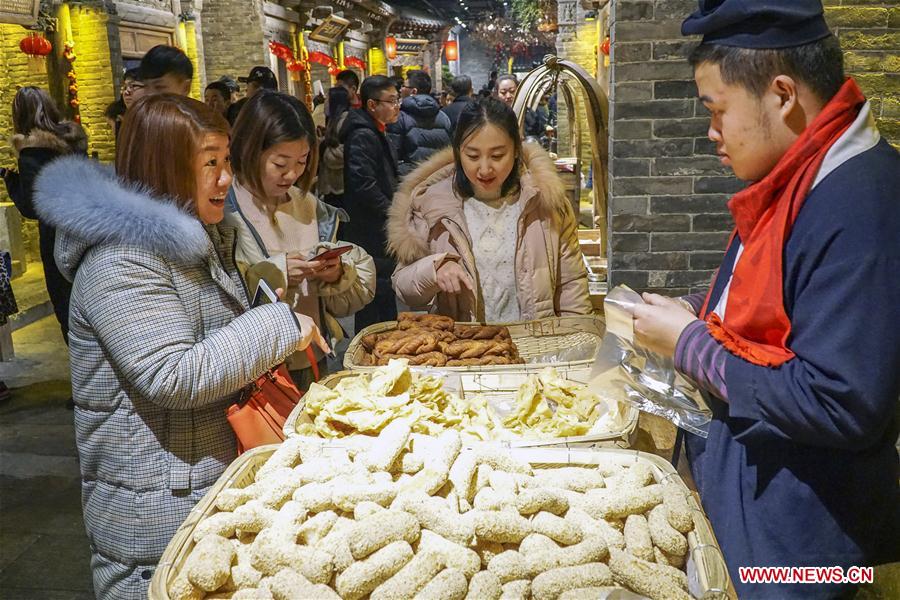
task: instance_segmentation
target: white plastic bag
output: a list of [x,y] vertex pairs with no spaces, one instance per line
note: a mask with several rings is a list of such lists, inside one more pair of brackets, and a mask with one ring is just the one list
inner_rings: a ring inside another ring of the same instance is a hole
[[607,296],[604,302],[606,321],[606,334],[595,358],[588,386],[592,392],[605,399],[613,399],[629,403],[643,411],[663,417],[689,432],[705,437],[708,433],[708,424],[711,419],[711,411],[697,387],[675,370],[673,359],[664,357],[635,344],[633,322],[634,305],[644,304],[642,297],[625,285],[614,288]]

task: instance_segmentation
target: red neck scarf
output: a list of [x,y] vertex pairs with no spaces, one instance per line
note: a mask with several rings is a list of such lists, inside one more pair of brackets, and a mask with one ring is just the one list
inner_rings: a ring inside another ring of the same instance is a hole
[[727,205],[737,225],[731,239],[738,233],[744,246],[743,253],[734,269],[727,302],[727,324],[709,310],[711,288],[700,314],[714,337],[733,353],[752,363],[765,366],[779,366],[795,356],[786,344],[791,331],[791,323],[785,311],[783,300],[783,250],[794,222],[812,186],[826,153],[854,121],[865,98],[855,82],[848,78],[840,90],[825,106],[766,177],[734,195]]

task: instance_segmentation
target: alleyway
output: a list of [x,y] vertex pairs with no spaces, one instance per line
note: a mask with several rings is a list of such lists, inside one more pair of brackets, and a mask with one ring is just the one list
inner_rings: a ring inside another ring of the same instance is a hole
[[13,333],[17,356],[14,361],[0,363],[0,378],[13,388],[12,398],[0,406],[0,598],[7,600],[86,600],[93,597],[89,565],[89,551],[81,514],[79,470],[76,455],[71,411],[64,407],[70,393],[68,374],[68,356],[55,319],[48,316]]

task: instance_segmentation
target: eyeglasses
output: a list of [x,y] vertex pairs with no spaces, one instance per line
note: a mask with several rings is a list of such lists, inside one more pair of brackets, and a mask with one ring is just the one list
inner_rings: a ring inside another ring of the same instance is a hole
[[132,82],[130,83],[125,83],[121,86],[121,90],[123,93],[126,92],[132,93],[133,92],[143,90],[145,87],[145,83]]
[[376,102],[389,104],[392,105],[397,106],[401,105],[401,99],[399,98],[394,99],[383,100],[383,99],[376,100]]

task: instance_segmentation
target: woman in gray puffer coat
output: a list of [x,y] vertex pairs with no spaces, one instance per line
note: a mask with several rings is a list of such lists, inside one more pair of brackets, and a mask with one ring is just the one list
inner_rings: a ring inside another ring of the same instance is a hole
[[152,574],[162,552],[191,509],[236,457],[235,437],[225,417],[225,408],[238,399],[241,390],[261,374],[312,341],[329,351],[312,321],[280,302],[249,309],[247,292],[233,260],[234,231],[221,225],[230,177],[227,124],[223,118],[198,101],[168,94],[143,98],[126,116],[119,138],[116,173],[94,162],[69,156],[46,166],[36,182],[36,209],[42,218],[57,227],[56,260],[62,273],[73,282],[70,319],[70,347],[76,435],[82,478],[83,515],[91,547],[94,588],[98,598],[145,598]]

